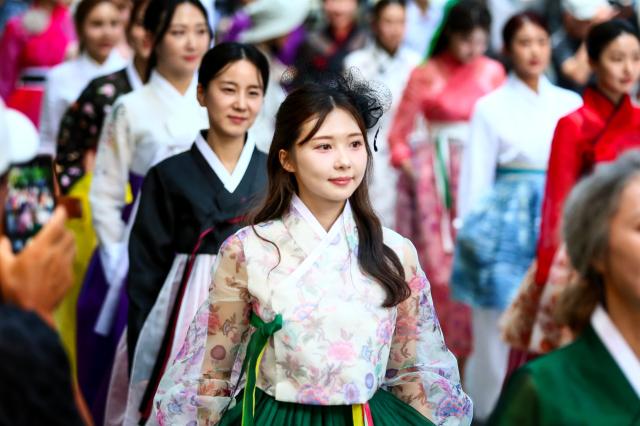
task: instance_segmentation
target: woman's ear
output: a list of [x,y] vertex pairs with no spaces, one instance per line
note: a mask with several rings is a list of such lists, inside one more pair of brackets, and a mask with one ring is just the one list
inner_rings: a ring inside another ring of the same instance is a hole
[[203,84],[198,83],[197,88],[197,99],[200,106],[205,107],[206,107],[205,98],[205,93],[206,89],[201,85]]
[[288,151],[281,149],[279,152],[279,160],[284,170],[291,173],[295,173],[295,168],[292,161],[291,157]]

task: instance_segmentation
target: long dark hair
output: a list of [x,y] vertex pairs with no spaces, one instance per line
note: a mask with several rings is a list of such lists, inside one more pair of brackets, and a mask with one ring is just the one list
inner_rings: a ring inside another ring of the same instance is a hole
[[489,33],[491,24],[491,16],[489,11],[485,5],[480,0],[463,0],[455,2],[448,12],[442,27],[439,32],[439,35],[431,52],[430,56],[435,56],[447,50],[449,46],[452,34],[460,34],[467,35],[477,28],[480,28]]
[[[276,116],[275,132],[267,158],[268,187],[265,199],[261,207],[249,218],[252,226],[262,222],[281,218],[289,208],[293,197],[298,188],[295,176],[283,168],[279,158],[279,151],[284,150],[291,153],[297,141],[304,143],[308,142],[320,128],[330,112],[339,108],[349,113],[357,123],[364,137],[368,161],[363,181],[349,199],[358,231],[359,245],[357,256],[360,268],[367,274],[380,283],[387,293],[383,307],[394,307],[410,296],[410,289],[405,280],[403,267],[396,253],[383,243],[383,232],[381,224],[370,203],[368,185],[372,167],[372,152],[366,140],[368,124],[377,120],[368,116],[371,111],[372,98],[365,93],[351,91],[343,85],[330,85],[308,82],[292,91],[281,105]],[[307,135],[301,135],[301,129],[308,120],[317,118],[317,123]],[[369,110],[363,110],[363,105],[368,105]]]
[[269,78],[269,63],[265,56],[257,48],[252,45],[234,42],[223,42],[210,49],[204,56],[201,62],[198,73],[198,83],[207,89],[208,84],[229,65],[234,62],[241,60],[246,60],[253,64],[259,72],[262,80],[263,88],[262,88],[265,95]]
[[201,11],[205,19],[210,39],[212,36],[212,32],[209,26],[207,11],[199,0],[151,0],[145,12],[144,19],[144,28],[151,34],[153,42],[151,53],[148,61],[147,80],[157,65],[157,56],[156,49],[163,40],[169,28],[174,15],[178,7],[183,4],[187,3],[192,5]]

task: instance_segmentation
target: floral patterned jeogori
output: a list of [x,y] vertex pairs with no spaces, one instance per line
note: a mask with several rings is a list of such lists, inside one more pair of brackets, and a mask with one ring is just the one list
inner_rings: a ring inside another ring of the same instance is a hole
[[358,236],[349,205],[327,233],[297,196],[283,218],[243,229],[228,239],[221,248],[213,270],[209,301],[202,306],[188,333],[181,352],[162,380],[154,402],[154,412],[160,425],[185,424],[198,419],[202,424],[215,424],[234,392],[249,336],[249,317],[252,310],[267,323],[280,313],[284,326],[270,339],[261,362],[256,386],[279,401],[319,405],[347,405],[367,402],[380,387],[384,387],[437,424],[470,424],[472,404],[461,388],[456,360],[446,347],[433,306],[429,284],[417,261],[415,249],[410,242],[392,231],[385,229],[385,243],[400,256],[411,291],[410,297],[395,308],[382,308],[386,293],[379,284],[361,272],[357,262]]

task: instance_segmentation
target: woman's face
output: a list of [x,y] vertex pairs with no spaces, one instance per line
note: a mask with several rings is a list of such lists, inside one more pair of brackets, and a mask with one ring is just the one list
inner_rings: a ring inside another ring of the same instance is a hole
[[351,26],[355,20],[358,5],[357,0],[324,0],[323,7],[326,18],[330,26],[341,29]]
[[157,68],[165,76],[183,77],[194,74],[197,69],[204,54],[209,46],[210,40],[206,19],[200,9],[189,3],[182,3],[176,9],[168,29],[162,40],[157,47]]
[[620,303],[633,308],[636,312],[640,312],[640,177],[634,177],[622,193],[617,212],[613,216],[610,222],[609,235],[609,246],[605,257],[605,261],[601,267],[605,285],[605,296],[607,303]]
[[129,43],[134,52],[135,56],[146,59],[149,58],[151,50],[151,41],[143,23],[146,7],[140,7],[137,12],[137,16],[133,16],[129,29],[128,38]]
[[606,91],[618,96],[630,92],[636,83],[640,75],[640,43],[636,37],[626,33],[619,36],[609,43],[602,52],[597,62],[592,62],[592,66],[596,76],[598,84]]
[[531,22],[525,22],[521,28],[516,33],[509,47],[508,53],[514,67],[516,74],[523,78],[532,78],[539,77],[545,71],[549,64],[551,56],[550,38],[548,33],[541,27]]
[[86,19],[83,26],[83,42],[86,51],[91,58],[100,63],[106,60],[114,46],[119,42],[122,35],[122,24],[118,10],[113,3],[106,1],[100,3],[91,10]]
[[390,52],[395,52],[399,47],[404,37],[405,29],[405,8],[398,4],[390,4],[382,10],[375,23],[375,31],[378,41],[384,49]]
[[207,108],[211,128],[216,135],[228,138],[242,138],[254,121],[262,105],[264,93],[264,84],[257,68],[247,60],[240,60],[230,64],[213,79],[209,83],[206,89],[198,85],[198,99],[201,105]]
[[468,63],[485,53],[488,47],[488,34],[484,29],[477,27],[467,34],[459,33],[452,33],[449,38],[449,42],[448,49],[451,55],[455,57],[459,61],[463,63]]
[[[352,115],[343,109],[337,107],[327,115],[324,122],[313,137],[302,145],[298,140],[291,151],[280,150],[280,161],[284,168],[295,175],[299,191],[298,195],[308,207],[329,208],[339,205],[343,205],[359,186],[364,178],[368,159],[365,144],[365,139],[361,130]],[[301,129],[301,140],[313,129],[317,121],[317,117],[306,122]]]

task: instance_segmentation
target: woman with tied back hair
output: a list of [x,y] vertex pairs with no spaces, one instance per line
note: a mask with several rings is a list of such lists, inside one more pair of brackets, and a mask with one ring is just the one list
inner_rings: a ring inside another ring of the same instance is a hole
[[132,9],[133,18],[127,31],[129,42],[134,52],[134,59],[123,69],[95,79],[90,82],[77,99],[68,109],[62,119],[57,141],[56,166],[56,175],[62,193],[70,197],[78,199],[82,206],[82,217],[68,220],[67,226],[75,233],[77,252],[74,262],[74,276],[75,284],[56,312],[56,321],[72,364],[72,371],[76,370],[76,355],[77,301],[90,259],[96,246],[96,238],[92,223],[88,199],[98,141],[105,117],[118,97],[142,86],[142,81],[149,52],[147,37],[142,24],[147,0],[137,0]]
[[74,13],[74,22],[79,43],[80,55],[76,58],[56,66],[48,72],[42,101],[40,119],[40,151],[55,157],[57,137],[60,127],[61,121],[67,109],[78,97],[87,84],[95,77],[113,72],[121,68],[126,64],[126,60],[122,57],[115,47],[122,37],[123,32],[118,9],[112,0],[83,0],[78,3]]
[[560,217],[564,201],[574,185],[583,177],[589,174],[598,163],[612,161],[627,150],[640,147],[640,109],[633,104],[629,93],[635,86],[640,75],[640,39],[635,29],[626,21],[612,20],[593,27],[587,36],[586,45],[595,77],[595,84],[584,90],[582,107],[559,120],[554,135],[550,156],[542,210],[540,233],[536,253],[537,268],[534,278],[525,280],[508,311],[505,322],[508,341],[515,349],[511,352],[509,369],[513,370],[528,358],[547,352],[567,343],[570,338],[550,315],[560,294],[565,287],[570,268],[566,254],[560,246]]
[[198,100],[208,111],[210,128],[202,130],[189,151],[172,157],[153,167],[146,176],[141,192],[139,208],[129,242],[130,266],[127,291],[129,298],[128,347],[131,366],[129,404],[135,414],[142,407],[142,418],[148,418],[156,389],[166,365],[170,365],[179,350],[197,310],[208,297],[211,268],[221,245],[225,239],[240,229],[249,210],[257,204],[266,189],[266,155],[258,151],[247,132],[260,112],[269,78],[269,65],[266,57],[254,46],[237,43],[220,43],[204,56],[198,75]]
[[[428,60],[413,70],[402,96],[388,136],[392,164],[402,171],[398,187],[396,230],[403,235],[410,236],[417,246],[420,260],[432,285],[434,301],[447,343],[458,359],[462,370],[471,350],[471,313],[469,307],[451,299],[449,284],[454,243],[453,220],[455,216],[459,168],[462,147],[469,137],[469,121],[476,101],[502,84],[505,77],[504,67],[499,63],[485,56],[491,19],[489,12],[482,2],[474,0],[450,0],[439,36],[432,43],[434,47]],[[424,138],[417,123],[422,119],[426,120],[429,134]]]
[[93,179],[89,195],[92,218],[99,246],[94,254],[88,269],[78,303],[78,370],[79,380],[87,399],[93,406],[96,423],[101,423],[103,409],[116,347],[127,321],[127,303],[124,284],[128,267],[128,237],[130,226],[127,221],[131,212],[130,208],[125,208],[128,183],[136,195],[147,170],[167,157],[189,150],[200,130],[208,127],[206,110],[198,104],[196,71],[210,44],[211,36],[205,9],[198,0],[151,0],[144,15],[144,28],[151,34],[152,46],[148,64],[148,82],[141,88],[119,98],[107,116],[98,146]]
[[[336,77],[323,82],[307,82],[292,92],[282,104],[276,118],[276,129],[267,159],[268,185],[265,201],[246,226],[224,242],[213,269],[208,301],[199,310],[176,361],[163,377],[153,406],[160,425],[199,423],[227,425],[358,424],[395,425],[470,424],[471,402],[461,389],[456,361],[446,347],[435,314],[427,280],[418,263],[414,245],[396,233],[381,226],[368,199],[367,179],[373,155],[367,141],[367,129],[374,126],[384,110],[376,94],[362,82]],[[233,408],[231,402],[246,371],[246,383]]]
[[595,172],[577,185],[569,196],[564,209],[563,232],[568,255],[577,273],[576,279],[562,294],[556,310],[557,321],[571,328],[578,337],[573,343],[528,363],[514,373],[506,386],[490,422],[493,425],[575,425],[580,424],[605,425],[637,425],[640,421],[640,310],[640,151],[632,150],[613,163],[598,166]]
[[532,12],[523,12],[510,18],[503,30],[505,52],[513,69],[504,85],[479,100],[474,109],[469,140],[463,153],[458,200],[458,217],[462,218],[463,224],[457,236],[451,281],[452,297],[472,307],[473,349],[465,376],[466,389],[474,401],[474,417],[486,421],[498,397],[506,371],[509,348],[502,340],[498,326],[499,318],[514,296],[534,257],[538,234],[546,169],[554,130],[558,119],[581,106],[581,98],[573,92],[552,85],[543,74],[549,64],[551,55],[550,34],[542,18]]

